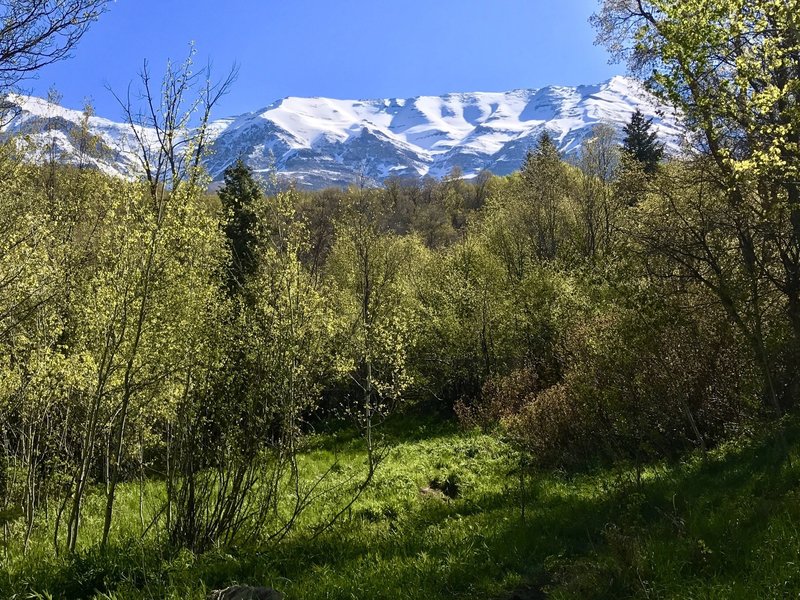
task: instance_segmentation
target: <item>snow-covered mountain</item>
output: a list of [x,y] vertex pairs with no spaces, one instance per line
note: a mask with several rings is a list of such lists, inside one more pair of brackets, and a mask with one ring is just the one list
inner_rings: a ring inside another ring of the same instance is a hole
[[[29,154],[36,160],[42,160],[45,154],[52,154],[68,163],[87,164],[108,174],[132,178],[139,176],[141,166],[137,152],[139,146],[130,125],[95,116],[88,116],[88,131],[94,139],[93,147],[87,151],[83,149],[81,140],[85,117],[82,111],[67,109],[41,98],[13,94],[3,99],[0,121],[0,136],[17,136],[24,148],[30,148]],[[155,145],[155,134],[152,130],[138,128],[143,139]]]
[[[302,187],[317,188],[333,185],[345,186],[364,177],[377,183],[391,176],[443,176],[458,166],[467,178],[487,169],[497,174],[507,174],[519,168],[527,152],[545,128],[566,156],[575,153],[597,123],[608,123],[620,131],[637,107],[653,120],[660,137],[673,152],[678,148],[682,132],[677,118],[666,113],[636,80],[617,76],[601,84],[573,87],[555,86],[499,92],[458,93],[402,99],[352,100],[289,97],[253,112],[212,122],[213,151],[206,164],[213,178],[220,179],[226,167],[241,157],[257,172],[275,169],[283,176],[297,181]],[[3,130],[20,131],[53,140],[63,156],[77,156],[73,133],[80,125],[82,114],[34,98],[16,97],[21,111]],[[136,175],[137,165],[132,134],[128,126],[92,116],[89,127],[107,146],[107,157],[93,161],[99,169],[130,177]]]

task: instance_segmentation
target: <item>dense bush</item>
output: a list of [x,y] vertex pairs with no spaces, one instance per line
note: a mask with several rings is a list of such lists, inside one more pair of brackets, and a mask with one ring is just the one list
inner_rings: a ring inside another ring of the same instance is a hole
[[615,316],[608,314],[586,323],[569,334],[568,349],[570,362],[560,383],[538,393],[515,396],[513,384],[519,376],[508,376],[492,389],[503,390],[490,406],[505,397],[503,423],[511,438],[540,466],[572,467],[601,460],[610,461],[623,459],[646,460],[675,455],[693,448],[707,449],[751,426],[759,412],[759,380],[757,370],[741,347],[741,342],[724,323],[681,322],[673,319],[658,322],[651,320],[642,321],[640,312],[623,311]]

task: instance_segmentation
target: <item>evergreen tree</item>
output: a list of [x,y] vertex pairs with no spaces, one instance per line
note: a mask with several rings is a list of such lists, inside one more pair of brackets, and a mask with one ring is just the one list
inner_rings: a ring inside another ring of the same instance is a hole
[[623,140],[623,149],[624,153],[641,164],[646,174],[653,174],[664,153],[664,145],[658,141],[656,132],[652,130],[652,118],[646,118],[638,108],[631,116],[631,120],[624,128],[625,136]]
[[527,180],[534,176],[537,169],[537,163],[544,162],[551,162],[560,161],[560,156],[550,134],[545,130],[540,135],[534,148],[528,150],[525,160],[521,169],[523,177]]
[[231,260],[228,281],[230,291],[242,286],[249,277],[254,273],[256,264],[255,251],[257,236],[256,228],[257,218],[255,204],[261,196],[261,192],[251,170],[240,158],[224,171],[224,186],[219,191],[219,198],[227,214],[225,230],[231,252]]

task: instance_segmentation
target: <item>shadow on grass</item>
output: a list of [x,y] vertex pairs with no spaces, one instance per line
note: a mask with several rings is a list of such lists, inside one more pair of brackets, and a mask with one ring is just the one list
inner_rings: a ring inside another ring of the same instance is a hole
[[285,590],[289,598],[464,598],[501,593],[526,581],[543,581],[543,561],[549,554],[585,550],[588,532],[602,522],[602,504],[595,500],[551,495],[529,508],[525,524],[521,522],[516,498],[511,494],[501,492],[447,502],[439,499],[421,499],[417,509],[398,516],[384,516],[372,521],[356,516],[314,541],[297,535],[277,547],[212,553],[183,562],[179,553],[162,553],[153,547],[145,552],[134,544],[81,554],[61,564],[53,564],[18,575],[17,593],[48,590],[56,598],[86,598],[97,592],[118,592],[120,597],[166,597],[169,591],[182,591],[179,597],[202,598],[202,585],[212,589],[235,583],[270,585]]
[[[409,404],[375,427],[374,432],[378,438],[392,445],[418,442],[423,440],[430,441],[458,434],[460,430],[455,418],[450,414],[439,414],[444,411],[430,409],[429,404]],[[360,434],[350,421],[344,420],[334,421],[318,421],[315,427],[317,435],[313,437],[308,447],[312,450],[322,450],[331,452],[344,449],[363,449],[364,442]]]
[[[525,523],[521,521],[516,498],[506,493],[488,494],[477,500],[446,502],[432,499],[424,501],[418,510],[404,517],[365,524],[356,520],[345,523],[333,533],[319,538],[312,544],[300,539],[290,541],[264,559],[270,560],[278,578],[292,583],[286,589],[290,598],[474,598],[507,593],[526,582],[537,582],[537,589],[546,579],[544,560],[552,554],[585,552],[592,542],[590,534],[605,522],[608,508],[602,500],[551,494],[529,507]],[[243,580],[252,575],[253,567],[246,567],[231,579]],[[230,582],[226,580],[213,583],[219,586]]]
[[[770,435],[760,441],[678,464],[649,469],[650,475],[639,485],[622,469],[566,479],[544,475],[528,488],[525,521],[521,519],[518,491],[510,480],[507,489],[486,490],[451,501],[420,497],[409,511],[358,513],[315,540],[298,533],[277,546],[213,552],[200,557],[130,544],[20,571],[0,584],[0,592],[19,593],[47,590],[57,598],[85,598],[97,591],[118,593],[118,598],[203,598],[203,591],[236,583],[272,586],[285,591],[289,599],[477,598],[520,599],[542,598],[549,594],[562,598],[647,597],[782,597],[800,590],[796,566],[800,561],[796,523],[800,523],[800,464],[783,460]],[[786,431],[792,449],[800,445],[800,430],[795,426]],[[454,434],[445,427],[428,431],[423,439]],[[406,440],[416,439],[400,429]]]
[[[788,460],[773,434],[767,433],[757,441],[740,444],[663,469],[641,486],[622,486],[609,497],[611,518],[598,537],[601,541],[590,553],[561,561],[554,569],[556,584],[553,589],[562,598],[647,597],[721,598],[755,598],[796,597],[800,589],[797,567],[800,561],[796,523],[800,522],[800,465],[795,457]],[[800,444],[800,429],[794,424],[785,429],[790,448],[796,450]]]

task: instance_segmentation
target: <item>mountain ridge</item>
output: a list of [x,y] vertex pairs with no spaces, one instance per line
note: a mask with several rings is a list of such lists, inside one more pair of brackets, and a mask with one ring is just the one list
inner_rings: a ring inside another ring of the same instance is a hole
[[[273,170],[305,188],[349,185],[356,181],[378,184],[389,177],[442,177],[458,167],[466,178],[486,169],[502,176],[519,168],[528,149],[533,146],[544,129],[548,131],[565,157],[575,154],[597,123],[608,123],[619,133],[637,108],[652,119],[658,135],[672,153],[678,152],[682,133],[679,119],[656,102],[638,81],[619,75],[599,84],[516,89],[503,92],[453,92],[437,96],[349,100],[320,97],[287,96],[254,111],[216,119],[209,124],[212,151],[205,164],[213,180],[220,180],[225,168],[241,157],[257,174]],[[19,114],[3,127],[4,134],[23,133],[33,136],[51,135],[58,153],[69,160],[77,154],[69,132],[79,126],[83,114],[33,97],[15,96],[11,98],[19,107]],[[91,165],[106,172],[127,177],[137,177],[138,169],[133,136],[128,125],[93,115],[89,121],[90,129],[111,152],[112,159],[91,159]]]

